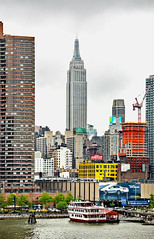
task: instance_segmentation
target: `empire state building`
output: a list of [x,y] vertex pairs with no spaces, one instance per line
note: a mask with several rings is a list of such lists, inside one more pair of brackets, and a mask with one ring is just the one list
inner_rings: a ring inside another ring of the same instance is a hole
[[76,39],[74,45],[74,54],[71,62],[70,63],[69,69],[67,73],[66,95],[66,130],[71,130],[71,131],[75,128],[81,127],[86,129],[87,125],[87,88],[86,75],[86,71],[84,68],[84,63],[80,56],[79,47],[79,43],[78,39]]

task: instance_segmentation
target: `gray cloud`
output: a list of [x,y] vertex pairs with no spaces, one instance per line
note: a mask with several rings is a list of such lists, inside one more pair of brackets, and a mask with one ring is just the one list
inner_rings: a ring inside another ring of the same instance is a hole
[[[7,7],[8,11],[10,9],[16,9],[16,11],[20,11],[24,10],[25,14],[34,13],[32,14],[38,13],[36,14],[41,13],[42,15],[47,14],[59,13],[63,12],[71,14],[71,13],[76,15],[77,16],[83,16],[91,14],[91,16],[100,13],[98,12],[102,12],[114,9],[121,9],[125,10],[142,9],[144,10],[154,8],[154,1],[152,0],[77,0],[79,1],[73,0],[20,0],[6,0],[2,2],[1,3],[1,7]],[[38,14],[38,18],[41,17]],[[28,12],[25,11],[28,9]],[[43,17],[41,20],[43,21]]]
[[126,102],[126,107],[131,119],[132,105],[134,99],[140,92],[144,90],[145,84],[144,80],[148,75],[153,74],[154,34],[153,35],[154,9],[154,0],[77,0],[9,0],[1,1],[0,7],[1,15],[1,19],[4,23],[4,32],[8,34],[19,35],[30,35],[35,36],[36,40],[36,108],[36,124],[48,125],[52,130],[64,130],[65,126],[65,87],[67,79],[67,72],[73,53],[73,43],[76,33],[78,33],[81,45],[80,52],[85,64],[87,71],[88,93],[88,101],[89,107],[88,112],[88,123],[92,122],[99,131],[103,128],[107,129],[108,125],[108,118],[111,113],[112,102],[114,98],[125,98]]
[[[103,71],[102,70],[101,75],[97,74],[93,82],[93,78],[88,84],[88,87],[89,95],[92,95],[95,99],[96,100],[102,100],[103,98],[107,98],[107,99],[111,98],[112,95],[118,95],[122,92],[125,91],[129,84],[130,84],[128,76],[122,72],[117,69],[112,68],[108,68],[108,71]],[[127,81],[127,85],[126,83]]]

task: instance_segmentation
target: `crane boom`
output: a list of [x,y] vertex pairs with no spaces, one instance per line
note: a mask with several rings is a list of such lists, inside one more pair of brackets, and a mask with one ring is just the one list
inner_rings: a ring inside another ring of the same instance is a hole
[[146,92],[140,104],[137,99],[138,98],[135,98],[136,102],[137,103],[133,104],[133,110],[135,110],[135,108],[138,108],[138,122],[141,122],[141,108],[143,105],[143,103],[149,91],[151,86],[153,85],[151,83],[147,88]]
[[145,99],[149,91],[151,86],[153,85],[151,83],[147,88],[146,92],[142,100],[141,104],[143,104],[143,102]]

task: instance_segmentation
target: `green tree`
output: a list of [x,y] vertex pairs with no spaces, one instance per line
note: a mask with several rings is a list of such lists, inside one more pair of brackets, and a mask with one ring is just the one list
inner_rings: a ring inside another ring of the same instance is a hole
[[4,208],[6,205],[6,201],[4,195],[0,194],[0,208]]
[[65,198],[65,201],[68,205],[70,201],[73,201],[73,197],[71,193],[69,192]]
[[82,198],[79,197],[74,200],[76,201],[82,201]]
[[12,205],[16,204],[17,200],[17,196],[15,194],[11,193],[8,197],[6,201],[7,205]]
[[53,200],[57,205],[59,202],[63,202],[65,198],[63,194],[62,193],[58,193],[54,198]]
[[26,195],[20,195],[17,199],[18,205],[22,207],[23,206],[27,205],[29,200],[28,196]]
[[59,210],[65,209],[69,206],[68,205],[65,201],[60,201],[57,205],[57,209],[61,209]]
[[49,203],[52,202],[53,198],[54,197],[50,196],[47,192],[44,192],[39,200],[38,199],[39,203],[40,203],[46,206],[44,207],[47,208],[48,208]]
[[151,194],[150,197],[150,207],[153,208],[154,208],[154,194]]
[[136,196],[136,199],[141,199],[141,196]]
[[112,201],[110,204],[111,207],[114,207],[115,205],[114,201],[113,203]]
[[34,202],[30,201],[28,201],[27,204],[29,208],[33,208],[34,204]]

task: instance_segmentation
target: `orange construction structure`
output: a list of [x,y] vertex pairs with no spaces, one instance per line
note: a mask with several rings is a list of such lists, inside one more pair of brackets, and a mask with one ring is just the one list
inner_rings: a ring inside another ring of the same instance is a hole
[[146,122],[142,123],[140,122],[136,123],[132,122],[128,122],[126,123],[122,123],[122,139],[119,156],[121,159],[125,158],[128,164],[129,162],[130,164],[132,173],[133,172],[141,172],[143,169],[142,165],[148,163],[147,151],[146,136],[146,130],[148,125]]

